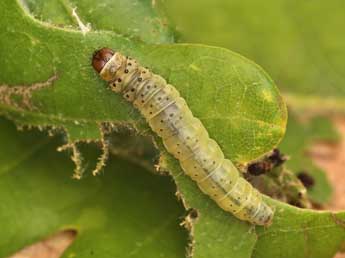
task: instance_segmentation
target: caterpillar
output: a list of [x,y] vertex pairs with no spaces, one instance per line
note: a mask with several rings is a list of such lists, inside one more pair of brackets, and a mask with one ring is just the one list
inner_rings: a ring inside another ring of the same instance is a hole
[[125,99],[133,104],[145,118],[152,130],[161,138],[166,149],[178,160],[184,172],[196,182],[200,189],[218,204],[222,209],[231,213],[238,218],[256,225],[270,225],[273,218],[273,210],[262,200],[262,195],[245,180],[230,160],[225,158],[220,146],[214,140],[210,138],[206,129],[198,118],[194,117],[186,102],[175,88],[166,82],[164,78],[151,72],[146,68],[142,67],[136,60],[107,48],[102,48],[94,53],[92,60],[92,65],[102,79],[108,82],[111,90],[117,93],[122,93]]

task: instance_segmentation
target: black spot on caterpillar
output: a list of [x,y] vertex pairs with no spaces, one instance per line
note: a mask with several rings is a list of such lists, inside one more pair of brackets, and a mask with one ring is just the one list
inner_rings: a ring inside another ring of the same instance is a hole
[[104,80],[108,82],[112,91],[123,94],[124,98],[134,105],[146,119],[152,130],[161,137],[168,152],[178,159],[184,172],[192,178],[203,192],[208,195],[224,210],[230,212],[238,218],[259,225],[268,225],[272,222],[273,211],[262,199],[262,195],[245,180],[239,174],[237,169],[230,160],[224,158],[224,154],[217,143],[210,138],[207,131],[199,119],[195,118],[184,100],[176,89],[165,81],[161,76],[154,74],[140,65],[133,59],[107,48],[103,48],[94,53],[92,63],[94,68]]

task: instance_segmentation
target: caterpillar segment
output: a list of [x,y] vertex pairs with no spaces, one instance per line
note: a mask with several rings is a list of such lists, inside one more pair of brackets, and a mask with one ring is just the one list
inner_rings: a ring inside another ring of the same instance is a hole
[[230,160],[225,158],[223,153],[217,142],[210,138],[206,129],[198,118],[194,117],[186,102],[175,88],[166,82],[164,78],[151,72],[147,69],[138,64],[136,60],[106,48],[102,48],[94,54],[92,62],[93,67],[99,74],[101,78],[108,82],[112,91],[122,94],[124,98],[133,104],[143,115],[154,132],[162,138],[165,148],[179,161],[183,171],[197,183],[202,192],[208,195],[223,209],[231,213],[238,218],[257,225],[268,225],[272,222],[273,211],[263,200],[261,194],[240,176],[237,169]]

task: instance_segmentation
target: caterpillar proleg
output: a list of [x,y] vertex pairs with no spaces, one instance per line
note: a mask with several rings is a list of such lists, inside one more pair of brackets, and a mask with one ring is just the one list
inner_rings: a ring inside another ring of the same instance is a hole
[[230,212],[239,219],[258,225],[268,225],[272,222],[273,211],[263,200],[261,194],[240,176],[237,169],[230,160],[226,159],[220,147],[214,140],[210,138],[207,131],[199,119],[194,116],[184,100],[176,89],[165,81],[162,77],[151,72],[137,63],[138,61],[107,48],[103,48],[94,53],[92,63],[93,67],[99,74],[101,78],[108,82],[112,91],[123,94],[124,98],[133,104],[143,115],[154,132],[162,138],[165,148],[179,161],[184,172],[192,178],[203,192],[208,195],[224,210]]

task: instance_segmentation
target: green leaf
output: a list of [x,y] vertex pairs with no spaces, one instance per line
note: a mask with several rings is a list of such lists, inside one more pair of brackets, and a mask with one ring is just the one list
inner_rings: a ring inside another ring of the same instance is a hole
[[74,243],[68,248],[63,257],[159,257],[180,258],[184,256],[188,233],[179,226],[181,216],[184,212],[182,205],[177,202],[173,194],[175,187],[168,177],[154,175],[141,167],[124,161],[118,158],[111,158],[103,174],[98,177],[87,177],[79,181],[71,180],[70,175],[73,165],[67,156],[56,152],[56,146],[61,143],[60,137],[49,138],[36,130],[20,132],[16,132],[14,125],[1,117],[0,122],[0,188],[0,257],[6,257],[27,245],[40,240],[60,230],[72,229],[77,231],[77,237]]
[[[36,131],[24,132],[15,132],[14,126],[6,120],[0,119],[0,139],[2,143],[0,154],[0,197],[0,225],[2,229],[0,236],[0,256],[6,256],[26,245],[39,240],[59,230],[68,229],[75,229],[79,232],[77,239],[63,257],[111,257],[116,256],[129,257],[123,254],[132,254],[132,257],[183,257],[185,237],[177,225],[182,209],[172,197],[173,187],[168,179],[151,175],[141,168],[116,159],[112,160],[102,177],[88,177],[81,181],[71,181],[68,174],[72,167],[67,157],[55,152],[59,139],[46,138]],[[345,235],[343,227],[345,213],[333,214],[326,212],[305,211],[276,203],[271,203],[278,206],[275,222],[269,229],[257,228],[258,238],[253,257],[276,257],[287,254],[281,257],[331,257],[344,240]],[[220,217],[213,202],[205,201],[209,209],[200,215],[194,234],[203,236],[205,254],[200,252],[202,242],[197,241],[195,257],[208,257],[215,254],[227,256],[231,253],[241,252],[233,257],[249,257],[254,240],[253,229],[233,218],[224,212]],[[209,221],[214,215],[224,227],[219,230],[213,225],[209,225]],[[238,229],[242,227],[248,228],[241,235]],[[218,250],[214,248],[214,244],[224,247]],[[231,224],[233,228],[226,226]]]
[[[200,192],[195,184],[189,184],[188,178],[182,176],[183,171],[179,167],[176,161],[168,158],[167,162],[167,166],[173,173],[174,178],[179,188],[186,200],[188,207],[193,207],[199,212],[199,220],[191,222],[194,227],[195,243],[194,258],[205,258],[210,257],[215,254],[220,257],[234,257],[243,258],[247,257],[262,258],[290,257],[303,258],[307,257],[324,258],[331,258],[345,243],[345,233],[344,228],[345,212],[335,212],[325,211],[323,212],[298,208],[266,198],[269,203],[275,210],[275,217],[272,225],[268,228],[251,226],[246,223],[237,220],[224,211],[217,211],[218,207],[214,202]],[[179,172],[176,176],[176,171]]]
[[345,241],[344,223],[345,213],[341,212],[336,213],[297,209],[285,204],[279,203],[275,215],[275,223],[267,229],[261,228],[258,234],[259,239],[253,253],[253,258],[282,257],[289,257],[304,258],[308,257],[319,258],[328,258],[333,257],[336,252],[344,245]]
[[38,91],[32,91],[32,109],[28,110],[21,102],[16,104],[3,100],[0,107],[7,116],[19,123],[38,125],[49,125],[67,130],[70,135],[70,141],[95,139],[100,135],[99,124],[105,121],[113,123],[127,123],[147,131],[146,123],[133,108],[119,96],[111,93],[93,70],[90,64],[92,53],[100,47],[108,46],[137,58],[140,62],[165,78],[177,88],[185,98],[194,114],[202,120],[212,137],[218,141],[227,156],[239,163],[245,163],[267,152],[277,144],[284,134],[286,121],[286,111],[285,106],[274,84],[262,70],[250,61],[225,49],[190,44],[172,45],[148,45],[128,39],[111,32],[90,32],[85,35],[76,31],[49,26],[38,22],[26,15],[16,2],[7,0],[1,3],[0,7],[5,10],[11,10],[10,15],[1,17],[1,34],[0,45],[3,50],[3,57],[0,61],[1,72],[0,83],[12,85],[35,83],[45,81],[55,73],[58,78],[53,84]]
[[345,113],[345,93],[344,86],[345,54],[344,47],[345,35],[342,29],[345,25],[344,12],[345,5],[343,1],[336,0],[324,1],[319,0],[313,1],[272,0],[263,2],[258,0],[254,1],[243,0],[194,0],[188,1],[177,0],[173,1],[164,1],[167,12],[180,32],[180,40],[184,42],[196,42],[229,48],[253,60],[266,69],[283,92],[288,104],[295,108],[305,111],[320,112],[328,111]]
[[[227,156],[240,163],[244,163],[259,156],[273,148],[283,136],[286,122],[286,109],[275,86],[266,74],[253,63],[236,54],[224,49],[195,45],[149,45],[123,37],[112,32],[89,32],[84,35],[76,30],[54,27],[39,22],[26,15],[16,2],[6,1],[0,3],[0,8],[10,11],[10,15],[0,18],[1,30],[0,46],[4,51],[4,58],[0,60],[0,67],[4,68],[0,76],[0,82],[17,87],[15,92],[18,96],[3,98],[0,108],[5,115],[20,124],[27,124],[41,126],[52,126],[54,130],[61,128],[67,132],[69,142],[101,139],[100,124],[105,121],[114,124],[130,124],[145,132],[148,128],[145,121],[119,96],[108,91],[91,67],[90,61],[93,51],[103,46],[107,46],[135,57],[143,64],[164,77],[178,88],[197,117],[202,120],[212,136],[221,144]],[[217,253],[223,256],[249,257],[256,238],[254,231],[248,229],[248,224],[240,222],[218,208],[214,203],[204,196],[191,180],[182,174],[179,166],[175,165],[163,166],[174,175],[187,206],[197,208],[200,215],[195,226],[193,220],[188,224],[192,226],[194,257]],[[54,74],[58,76],[53,83],[37,90],[37,82],[44,82]],[[209,239],[220,239],[212,243],[212,249],[207,246]],[[3,96],[9,96],[8,87],[3,87]],[[21,93],[25,89],[32,95],[32,99]],[[34,84],[28,87],[17,84]],[[230,249],[223,246],[235,246]],[[171,156],[163,155],[168,160]],[[157,205],[157,212],[162,208]],[[241,242],[234,244],[240,238]]]
[[92,30],[106,30],[113,31],[119,34],[134,38],[138,38],[148,43],[172,43],[174,39],[173,32],[168,24],[167,20],[163,15],[161,9],[153,2],[149,1],[131,0],[120,0],[114,1],[108,0],[104,0],[100,3],[89,0],[52,0],[48,1],[40,0],[27,0],[23,6],[37,19],[62,27],[78,29],[78,22],[76,17],[72,15],[74,7],[78,16],[81,21],[87,21]]

